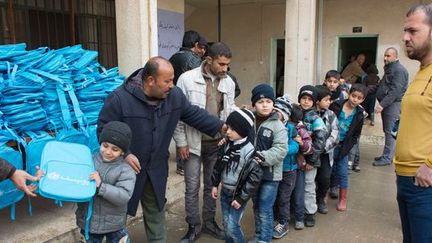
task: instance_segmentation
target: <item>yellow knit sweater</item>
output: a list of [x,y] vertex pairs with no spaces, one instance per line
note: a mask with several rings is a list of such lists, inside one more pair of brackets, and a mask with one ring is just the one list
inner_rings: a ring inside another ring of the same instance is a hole
[[432,169],[432,81],[432,64],[421,68],[408,88],[402,100],[401,109],[401,117],[398,135],[397,136],[395,157],[394,162],[396,170],[396,174],[402,176],[415,176],[418,168],[424,163]]

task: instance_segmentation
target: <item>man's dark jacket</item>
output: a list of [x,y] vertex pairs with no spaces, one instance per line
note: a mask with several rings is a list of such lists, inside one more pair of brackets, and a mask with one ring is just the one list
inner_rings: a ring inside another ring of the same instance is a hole
[[139,159],[142,170],[137,176],[133,195],[129,202],[128,209],[128,214],[135,215],[143,192],[145,183],[150,181],[155,193],[159,209],[163,210],[165,203],[165,197],[168,174],[169,145],[172,139],[173,133],[178,121],[181,120],[187,124],[213,137],[221,129],[223,122],[217,118],[209,115],[205,110],[190,104],[180,89],[176,87],[173,88],[166,99],[161,100],[157,105],[151,105],[144,94],[142,86],[142,68],[132,74],[124,83],[108,96],[100,113],[98,123],[98,134],[100,134],[104,124],[110,121],[121,121],[127,123],[130,127],[132,131],[132,139],[129,152],[135,155]]
[[[344,141],[340,141],[340,146],[339,155],[335,154],[335,160],[339,160],[349,154],[350,151],[355,144],[358,140],[361,134],[363,125],[364,115],[364,110],[361,106],[357,106],[357,109],[352,121],[352,122],[346,135]],[[338,119],[341,112],[342,112],[343,106],[348,100],[339,100],[332,103],[328,109],[332,110],[335,114]]]
[[11,177],[16,170],[16,168],[12,165],[10,164],[6,161],[0,158],[0,181],[2,181]]
[[401,102],[403,96],[407,88],[409,76],[408,72],[405,67],[401,65],[398,60],[388,64],[384,66],[385,73],[382,79],[378,84],[377,89],[376,96],[380,104],[384,109],[395,102]]
[[185,72],[193,69],[200,66],[202,61],[201,57],[193,52],[188,48],[182,47],[179,51],[174,54],[169,60],[171,63],[174,69],[174,83],[176,86],[177,82],[177,81],[181,74]]

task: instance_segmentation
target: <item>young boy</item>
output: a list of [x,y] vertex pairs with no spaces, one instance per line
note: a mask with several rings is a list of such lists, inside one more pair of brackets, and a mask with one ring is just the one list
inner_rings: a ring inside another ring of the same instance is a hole
[[226,121],[228,128],[226,135],[228,141],[223,149],[223,155],[219,157],[213,169],[212,182],[213,186],[211,195],[216,200],[218,196],[218,185],[222,182],[220,194],[223,221],[225,232],[225,242],[245,242],[245,238],[240,224],[247,202],[254,194],[258,188],[263,173],[261,167],[253,158],[255,149],[248,137],[252,129],[254,122],[254,116],[251,111],[244,109],[232,111]]
[[298,165],[298,169],[296,174],[295,189],[294,187],[292,202],[295,219],[295,229],[300,230],[304,229],[304,224],[305,202],[304,198],[305,190],[305,171],[304,171],[306,163],[305,156],[310,155],[314,153],[313,145],[312,144],[312,140],[305,126],[302,121],[303,117],[303,112],[300,106],[296,104],[292,104],[292,107],[290,119],[295,125],[298,135],[294,140],[299,143],[299,151],[296,157],[296,161]]
[[[95,180],[97,188],[94,199],[93,212],[91,219],[89,231],[90,235],[88,242],[101,242],[105,236],[108,242],[129,242],[128,237],[128,233],[125,226],[126,220],[127,204],[133,193],[136,177],[134,172],[130,166],[124,161],[124,156],[129,147],[131,139],[131,130],[127,124],[119,121],[113,121],[104,125],[103,129],[99,136],[100,148],[99,152],[93,156],[96,171],[89,176],[90,180]],[[82,233],[86,223],[87,209],[87,203],[78,203],[78,208],[76,211],[76,222]]]
[[331,101],[339,100],[340,99],[344,100],[348,97],[348,93],[347,92],[343,87],[342,83],[341,82],[341,76],[339,72],[335,70],[330,70],[325,74],[325,79],[323,85],[327,86],[331,92]]
[[313,143],[314,153],[305,157],[306,161],[306,164],[304,168],[305,172],[305,196],[304,194],[305,202],[305,225],[312,228],[315,224],[315,215],[317,211],[316,196],[316,188],[315,179],[317,172],[317,168],[321,167],[320,156],[323,153],[325,146],[327,134],[323,120],[318,115],[315,109],[316,95],[316,90],[314,86],[306,85],[300,89],[299,93],[298,100],[303,111],[303,121],[308,131],[312,138]]
[[290,216],[290,202],[292,193],[294,189],[298,166],[296,159],[296,156],[299,150],[299,144],[295,139],[298,135],[295,125],[297,125],[290,120],[292,106],[287,96],[276,98],[274,108],[280,115],[281,120],[285,125],[288,131],[288,152],[283,161],[283,168],[282,179],[279,183],[276,201],[273,207],[274,211],[274,217],[275,223],[273,229],[273,238],[279,239],[285,236],[288,232],[288,224]]
[[351,88],[349,96],[347,100],[340,100],[331,104],[330,108],[338,118],[339,122],[339,137],[340,141],[338,145],[335,149],[334,158],[335,162],[333,168],[333,172],[336,176],[336,181],[334,186],[340,185],[339,194],[339,201],[337,205],[337,210],[342,211],[346,211],[346,206],[348,182],[348,154],[361,135],[365,111],[360,105],[367,95],[367,88],[361,84],[353,84]]
[[319,115],[322,119],[325,125],[327,133],[325,146],[324,148],[324,152],[320,155],[321,167],[318,168],[316,179],[317,191],[316,189],[317,195],[316,196],[317,200],[318,212],[324,214],[328,214],[328,209],[326,205],[326,195],[328,190],[330,186],[330,181],[333,163],[334,149],[339,142],[339,136],[338,121],[333,111],[329,110],[331,96],[331,92],[326,86],[322,85],[316,85],[317,99],[316,108]]
[[254,144],[257,151],[256,159],[261,165],[263,169],[263,176],[258,190],[253,198],[255,221],[255,225],[256,229],[254,238],[251,242],[271,242],[273,233],[273,206],[276,198],[279,181],[282,179],[282,162],[287,152],[287,131],[284,125],[279,119],[277,112],[272,111],[275,99],[273,88],[266,84],[260,84],[253,89],[251,98],[252,104],[255,108],[255,114],[256,118],[255,125],[255,135]]

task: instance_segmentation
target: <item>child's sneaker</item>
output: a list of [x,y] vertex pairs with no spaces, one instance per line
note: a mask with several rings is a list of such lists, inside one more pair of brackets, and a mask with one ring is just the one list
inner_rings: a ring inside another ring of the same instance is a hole
[[348,170],[351,170],[353,165],[353,162],[352,161],[348,161]]
[[354,165],[356,166],[353,166],[352,170],[356,172],[360,172],[360,167],[358,165]]
[[305,226],[303,221],[296,221],[295,223],[295,227],[293,227],[297,230],[303,230]]
[[288,223],[282,224],[279,223],[274,227],[273,232],[273,238],[278,239],[279,239],[283,237],[287,234],[289,229],[288,228]]
[[318,202],[317,204],[318,208],[318,212],[322,214],[326,214],[328,213],[328,209],[326,204],[323,200],[322,202]]
[[331,187],[330,190],[330,198],[335,199],[339,198],[338,197],[339,192],[339,188],[337,186],[335,187]]
[[305,225],[308,227],[314,227],[315,225],[315,214],[306,214],[305,217]]

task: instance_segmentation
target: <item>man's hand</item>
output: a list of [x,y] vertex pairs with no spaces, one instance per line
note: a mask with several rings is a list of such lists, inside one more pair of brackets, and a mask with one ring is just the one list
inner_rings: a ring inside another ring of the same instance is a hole
[[418,169],[416,173],[415,182],[416,185],[422,187],[428,187],[432,186],[432,169],[427,166],[426,164],[422,164]]
[[218,197],[218,187],[212,187],[212,189],[211,194],[212,198],[216,200]]
[[36,185],[32,184],[33,185],[26,185],[26,182],[27,180],[32,181],[37,181],[38,179],[39,178],[30,175],[26,172],[22,170],[16,170],[12,176],[11,175],[10,179],[15,185],[18,189],[22,191],[26,194],[33,197],[36,197],[36,194],[33,192],[37,189]]
[[140,163],[138,159],[135,155],[131,154],[129,154],[125,159],[126,161],[131,167],[135,172],[137,175],[140,171],[141,169]]
[[226,134],[228,127],[225,123],[224,123],[220,131],[221,134],[224,135]]
[[379,104],[377,104],[375,110],[376,113],[381,113],[383,109],[383,107]]
[[188,146],[185,146],[181,147],[177,147],[177,151],[179,156],[181,160],[188,160],[190,155]]
[[241,204],[239,203],[235,200],[233,202],[232,200],[231,206],[237,210],[241,207]]

